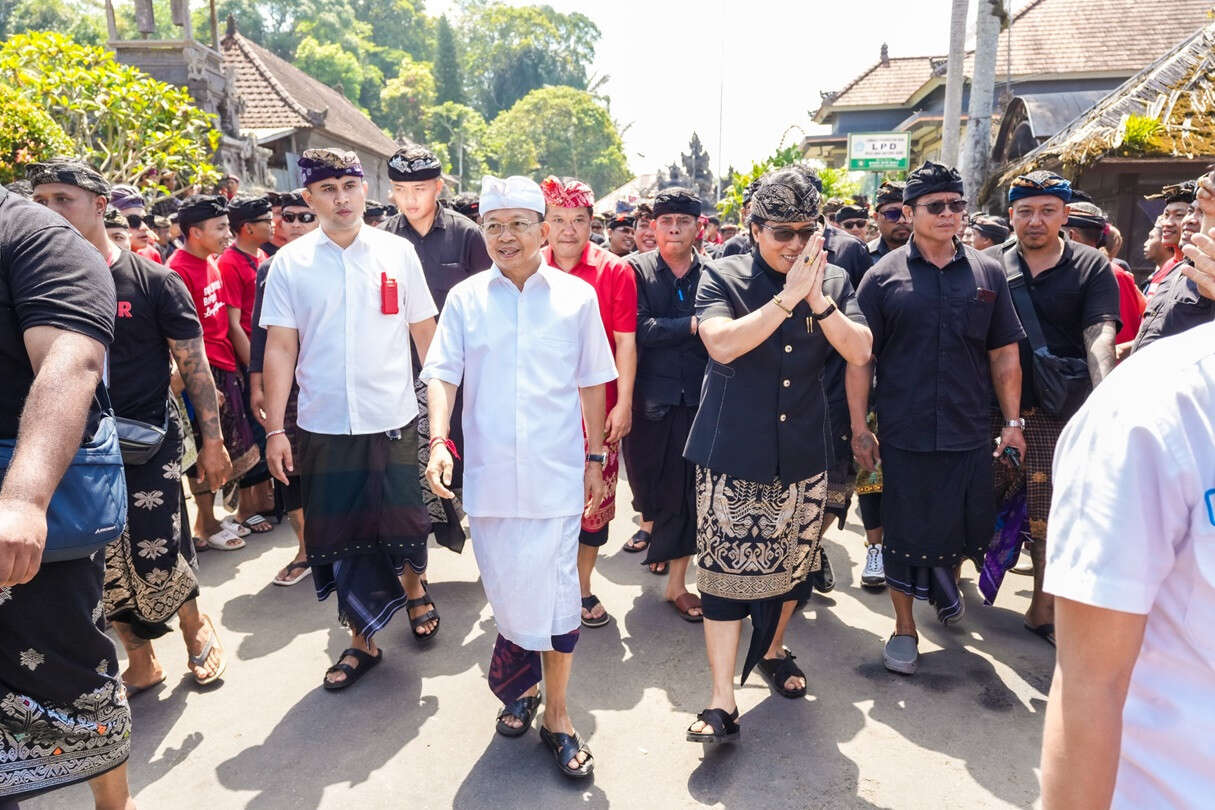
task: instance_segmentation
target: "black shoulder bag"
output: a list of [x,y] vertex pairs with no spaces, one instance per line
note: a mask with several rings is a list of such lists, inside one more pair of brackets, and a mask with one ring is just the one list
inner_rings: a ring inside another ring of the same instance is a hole
[[1028,289],[1027,283],[1017,261],[1014,247],[1003,252],[1003,263],[1013,301],[1032,348],[1032,369],[1022,369],[1023,374],[1032,373],[1034,390],[1037,396],[1039,405],[1060,418],[1068,419],[1079,409],[1092,390],[1091,380],[1086,361],[1080,358],[1060,357],[1050,352]]

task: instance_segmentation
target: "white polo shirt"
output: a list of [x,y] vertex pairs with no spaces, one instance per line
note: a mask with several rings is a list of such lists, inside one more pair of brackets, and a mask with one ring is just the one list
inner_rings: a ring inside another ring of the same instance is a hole
[[1156,342],[1121,365],[1096,391],[1064,430],[1055,454],[1045,582],[1047,592],[1089,605],[1148,616],[1143,644],[1132,675],[1123,715],[1123,735],[1113,808],[1210,807],[1215,800],[1215,575],[1215,323]]
[[594,288],[582,280],[544,264],[519,289],[494,266],[457,284],[448,295],[421,377],[464,385],[463,427],[464,435],[464,509],[470,516],[535,519],[579,515],[584,509],[584,446],[579,389],[605,383],[618,377],[604,329]]
[[[307,431],[325,434],[369,434],[404,427],[419,414],[413,383],[409,326],[438,314],[413,245],[400,237],[364,224],[351,246],[341,249],[319,228],[279,249],[266,282],[260,325],[287,327],[298,330],[300,346],[295,378],[299,386],[298,424]],[[398,313],[384,314],[381,300],[382,274],[397,282]]]

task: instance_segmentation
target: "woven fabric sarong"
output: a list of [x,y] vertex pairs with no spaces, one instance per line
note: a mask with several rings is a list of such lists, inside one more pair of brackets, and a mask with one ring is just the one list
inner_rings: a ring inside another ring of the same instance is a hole
[[[261,458],[245,405],[245,383],[240,373],[217,368],[212,365],[211,370],[218,393],[222,395],[219,410],[220,425],[224,442],[233,466],[230,480],[239,480],[257,465]],[[191,492],[197,494],[207,491],[191,475],[189,479]],[[201,437],[195,429],[195,442],[201,446]]]
[[102,595],[103,555],[99,553],[87,558],[43,565],[31,583],[0,589],[0,799],[18,798],[94,778],[124,763],[129,755],[131,714],[118,674],[118,653],[104,630]]
[[[1045,541],[1052,494],[1051,472],[1054,454],[1065,421],[1039,408],[1025,410],[1021,415],[1026,421],[1024,436],[1028,449],[1019,470],[998,460],[993,465],[996,502],[1003,502],[1011,492],[1024,485],[1030,538],[1036,541]],[[1004,419],[997,409],[992,416],[993,436],[999,437]]]
[[[499,634],[494,645],[488,676],[489,688],[505,705],[517,699],[542,679],[542,657],[540,652],[525,649]],[[573,653],[580,634],[580,628],[568,633],[551,637],[552,650],[566,654]]]
[[182,429],[175,408],[169,412],[169,427],[160,451],[145,464],[125,467],[128,495],[128,522],[121,537],[105,548],[104,612],[108,620],[130,624],[133,632],[141,638],[155,639],[169,632],[168,622],[185,602],[197,596],[196,555],[189,531],[181,482]]
[[[605,528],[615,516],[616,506],[616,493],[619,477],[619,442],[604,445],[604,451],[606,458],[603,468],[603,477],[606,488],[604,499],[598,508],[588,515],[583,516],[581,527],[584,532],[597,532]],[[584,452],[589,452],[589,446],[584,441]]]

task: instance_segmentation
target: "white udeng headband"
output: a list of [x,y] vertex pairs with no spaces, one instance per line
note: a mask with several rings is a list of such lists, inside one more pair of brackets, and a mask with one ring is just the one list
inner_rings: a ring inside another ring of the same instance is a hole
[[529,178],[522,176],[513,176],[503,179],[486,174],[482,180],[482,187],[479,202],[479,212],[482,216],[494,210],[517,208],[535,211],[542,215],[545,213],[545,202],[543,194],[538,184]]

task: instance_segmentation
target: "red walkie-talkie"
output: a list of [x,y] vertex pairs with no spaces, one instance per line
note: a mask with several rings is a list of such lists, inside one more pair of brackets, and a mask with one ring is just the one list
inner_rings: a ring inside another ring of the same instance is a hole
[[381,272],[381,310],[383,314],[390,315],[399,313],[399,301],[397,287],[397,280],[386,277],[388,274]]

